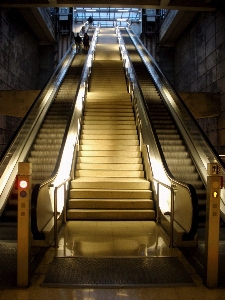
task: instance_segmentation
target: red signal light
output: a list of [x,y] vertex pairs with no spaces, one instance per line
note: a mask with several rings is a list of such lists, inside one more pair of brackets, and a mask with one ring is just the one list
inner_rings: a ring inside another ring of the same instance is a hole
[[24,189],[27,188],[28,184],[29,183],[25,180],[21,180],[19,183],[20,188]]

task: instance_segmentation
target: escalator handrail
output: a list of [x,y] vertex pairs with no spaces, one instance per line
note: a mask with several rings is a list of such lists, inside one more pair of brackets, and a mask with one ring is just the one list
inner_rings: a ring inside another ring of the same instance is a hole
[[[175,184],[177,186],[182,186],[189,191],[192,208],[192,219],[190,222],[190,229],[184,233],[182,238],[185,240],[193,239],[196,233],[197,229],[197,223],[198,211],[197,198],[195,190],[192,185],[186,183],[178,180],[172,175],[168,167],[166,162],[159,142],[155,131],[151,121],[146,102],[145,103],[144,97],[138,82],[136,74],[131,62],[128,54],[125,47],[124,45],[124,49],[126,60],[130,62],[127,67],[130,67],[128,72],[131,76],[130,80],[134,83],[135,95],[136,99],[140,99],[139,102],[142,108],[142,111],[145,116],[142,120],[146,125],[148,129],[148,133],[143,135],[144,143],[150,147],[155,149],[159,156],[162,163],[161,165],[163,169],[165,175],[165,179],[164,183],[160,178],[153,178],[156,180],[167,186],[169,185],[171,186]],[[124,44],[122,41],[122,37],[120,37],[121,41],[119,43]],[[148,157],[149,161],[151,161],[151,157]],[[178,224],[182,227],[183,228],[182,224]],[[148,154],[149,156],[149,151]]]
[[[142,59],[161,95],[164,102],[170,111],[174,119],[178,126],[193,159],[199,171],[199,173],[206,187],[207,184],[207,170],[208,164],[213,163],[218,163],[221,167],[221,171],[220,175],[225,179],[225,165],[223,161],[215,149],[210,142],[201,128],[198,123],[192,115],[185,104],[163,74],[157,64],[148,51],[139,39],[135,35],[129,28],[127,31]],[[221,192],[221,199],[220,204],[221,216],[224,221],[225,219],[225,192],[224,188]],[[198,138],[194,141],[194,134],[198,133]],[[191,125],[187,123],[191,121]],[[204,144],[200,146],[200,142]],[[189,121],[185,121],[186,118]]]

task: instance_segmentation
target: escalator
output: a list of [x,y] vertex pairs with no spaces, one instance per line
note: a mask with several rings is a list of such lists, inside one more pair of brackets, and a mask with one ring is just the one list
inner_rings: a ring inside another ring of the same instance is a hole
[[[140,90],[148,111],[148,117],[151,124],[154,135],[166,172],[172,180],[182,182],[192,187],[193,196],[197,201],[197,228],[204,227],[206,220],[206,189],[207,165],[210,161],[206,159],[209,158],[223,166],[223,163],[205,138],[204,135],[191,118],[189,112],[185,107],[181,107],[181,102],[152,59],[149,59],[150,56],[135,36],[128,30],[121,30],[121,34],[126,48],[132,64],[133,68]],[[221,217],[224,218],[224,203],[222,194],[221,201]],[[181,210],[176,213],[182,213],[182,204],[180,205]],[[165,215],[170,215],[170,212],[164,211]],[[187,135],[184,130],[190,130]],[[179,114],[177,118],[176,114],[177,110]],[[189,137],[185,139],[185,134]],[[182,112],[184,116],[182,121]]]
[[[151,97],[146,97],[147,104],[149,109],[150,116],[157,136],[168,168],[173,176],[180,181],[182,181],[191,184],[195,188],[198,199],[198,226],[203,227],[205,226],[206,216],[206,189],[193,162],[190,154],[174,121],[165,106],[159,94],[157,100]],[[142,90],[145,96],[144,88]],[[140,83],[141,87],[143,85]],[[153,87],[156,89],[152,83]]]
[[190,184],[195,188],[198,199],[198,206],[199,216],[198,221],[199,225],[204,227],[206,206],[206,189],[194,164],[188,149],[176,124],[169,112],[149,73],[137,52],[127,32],[123,32],[123,38],[126,45],[142,92],[147,104],[150,120],[157,137],[165,159],[166,164],[173,177],[179,180]]
[[53,103],[52,104],[44,120],[26,161],[32,163],[32,181],[33,185],[44,181],[51,177],[55,170],[61,147],[63,145],[63,141],[66,128],[70,118],[71,111],[79,81],[83,67],[84,59],[78,63],[75,58],[66,74]]
[[[38,196],[33,194],[38,192],[41,185],[52,177],[56,176],[66,139],[73,111],[75,105],[76,95],[86,57],[85,55],[76,56],[75,46],[72,46],[67,55],[61,62],[62,66],[59,66],[59,70],[52,76],[53,86],[52,90],[50,82],[46,87],[47,93],[43,92],[41,96],[42,100],[37,100],[35,104],[28,113],[17,135],[13,141],[1,162],[1,180],[3,181],[5,176],[8,183],[12,182],[11,186],[4,188],[9,190],[7,193],[1,193],[1,226],[14,226],[17,222],[17,207],[18,193],[17,181],[13,175],[7,179],[11,172],[6,172],[10,165],[10,158],[12,159],[14,155],[19,155],[16,150],[24,140],[24,145],[21,146],[21,154],[26,147],[28,150],[23,159],[20,156],[17,160],[32,163],[32,199]],[[30,132],[36,125],[37,123],[39,127],[34,137]],[[16,175],[17,164],[15,158],[15,166],[12,170]],[[46,104],[44,101],[48,96],[51,102]],[[36,209],[35,202],[31,204],[32,208]],[[8,166],[7,159],[9,160]]]

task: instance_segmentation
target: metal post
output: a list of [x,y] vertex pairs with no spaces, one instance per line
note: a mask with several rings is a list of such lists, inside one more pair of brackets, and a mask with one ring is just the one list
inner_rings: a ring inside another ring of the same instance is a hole
[[207,172],[209,176],[207,176],[207,186],[206,221],[206,230],[205,253],[205,283],[208,288],[213,288],[217,287],[218,283],[218,273],[219,251],[219,242],[220,220],[220,189],[222,188],[223,178],[222,176],[219,176],[220,172],[220,167],[218,164],[210,163],[208,165]]
[[159,203],[159,182],[157,182],[157,204],[156,217],[157,223],[160,223],[161,220],[159,206],[160,208]]
[[66,189],[66,183],[64,183],[64,217],[63,222],[66,223],[67,221],[67,204]]
[[170,223],[170,243],[169,247],[173,247],[173,240],[174,232],[173,228],[174,222],[174,205],[176,193],[177,192],[176,185],[172,185],[171,190],[171,206]]
[[17,235],[17,287],[27,287],[29,284],[29,276],[30,254],[30,248],[31,222],[30,208],[31,184],[32,184],[31,179],[32,167],[31,163],[20,162],[18,165],[18,212]]
[[57,190],[58,192],[57,186],[54,191],[54,234],[55,248],[59,247],[58,246],[58,230],[57,221],[58,223],[57,216]]

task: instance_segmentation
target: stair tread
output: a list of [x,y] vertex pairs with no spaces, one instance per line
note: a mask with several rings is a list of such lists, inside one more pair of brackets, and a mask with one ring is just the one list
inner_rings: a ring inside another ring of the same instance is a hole
[[84,211],[95,212],[114,212],[116,213],[121,212],[125,213],[124,212],[130,213],[139,212],[154,212],[154,210],[152,209],[87,209],[71,208],[67,210],[70,211],[82,211],[86,212]]
[[113,199],[107,198],[97,198],[99,199],[93,198],[70,198],[69,201],[75,201],[73,202],[81,201],[85,201],[83,202],[89,201],[93,201],[93,202],[97,201],[104,202],[111,202],[109,201],[114,202],[153,202],[153,200],[152,199],[138,198],[133,199],[119,198],[111,198]]
[[144,178],[144,171],[130,171],[132,170],[126,171],[127,170],[123,171],[117,170],[116,171],[110,170],[77,170],[76,172],[76,176],[89,176],[94,177],[92,176],[101,177],[107,177],[105,176],[112,177],[119,177],[119,174],[121,177],[125,177],[125,176],[129,177],[133,177],[135,176]]
[[126,192],[132,193],[136,193],[134,192],[140,193],[144,192],[145,193],[149,193],[150,195],[151,191],[150,190],[144,189],[129,189],[128,191],[126,190],[120,189],[114,190],[116,189],[105,189],[95,188],[97,189],[93,188],[88,189],[84,188],[86,189],[79,188],[81,189],[77,188],[71,188],[70,191],[87,192],[102,192],[106,193],[107,192],[111,192],[115,194],[116,193],[128,193]]
[[138,164],[134,164],[130,163],[126,164],[120,164],[102,163],[95,164],[93,163],[78,163],[76,169],[79,170],[94,170],[92,169],[99,170],[143,170],[143,166],[142,163]]
[[81,181],[81,182],[85,181],[94,182],[100,182],[98,181],[105,182],[123,182],[150,182],[144,178],[138,178],[134,177],[129,178],[123,177],[114,178],[102,177],[101,179],[93,177],[78,177],[71,181]]

